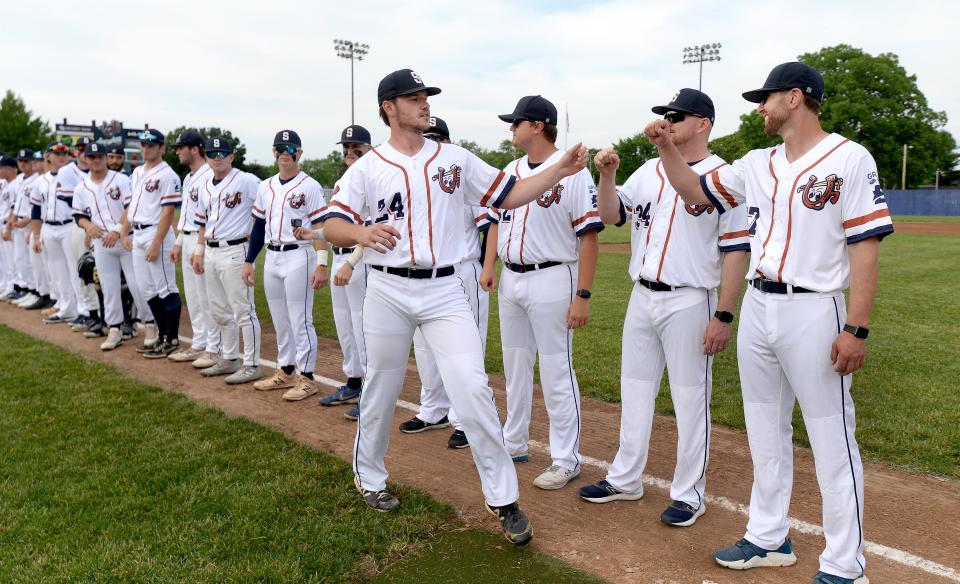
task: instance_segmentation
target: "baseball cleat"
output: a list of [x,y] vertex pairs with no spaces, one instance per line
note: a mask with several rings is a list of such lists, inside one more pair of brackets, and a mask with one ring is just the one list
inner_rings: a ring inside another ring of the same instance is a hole
[[355,421],[359,419],[360,412],[359,403],[355,403],[346,413],[345,411],[344,417],[350,420]]
[[447,416],[445,416],[437,422],[433,423],[426,422],[417,417],[400,424],[399,429],[401,432],[410,434],[417,433],[432,429],[440,429],[449,427],[449,422]]
[[518,503],[515,502],[508,505],[497,507],[491,506],[485,503],[486,509],[492,514],[496,516],[499,520],[505,536],[510,542],[516,545],[526,545],[533,538],[533,530],[527,517],[519,507]]
[[669,507],[661,514],[660,519],[665,524],[677,527],[686,527],[691,526],[695,523],[697,519],[705,513],[705,505],[700,503],[699,507],[694,507],[682,501],[673,501]]
[[122,338],[125,340],[129,340],[133,338],[136,333],[136,329],[132,324],[128,324],[124,323],[120,327]]
[[[83,333],[84,338],[96,338],[105,336],[104,327],[102,322],[98,321],[93,324],[85,331]],[[122,337],[122,331],[121,333],[121,339]]]
[[837,576],[820,571],[815,576],[811,584],[869,584],[868,578],[864,575],[854,579]]
[[82,332],[88,329],[90,325],[95,321],[88,316],[81,315],[76,318],[72,320],[69,324],[71,331],[76,332]]
[[238,371],[242,366],[242,361],[238,358],[229,360],[221,358],[218,358],[213,365],[201,370],[200,374],[207,377],[223,375],[229,375]]
[[167,358],[171,361],[176,362],[193,362],[203,355],[204,351],[205,350],[192,347],[170,354]]
[[296,385],[283,394],[282,399],[289,401],[300,401],[315,394],[319,391],[315,381],[304,377],[300,377]]
[[144,342],[141,346],[136,348],[136,351],[140,353],[145,353],[154,347],[159,340],[158,335],[158,329],[155,323],[151,322],[143,326],[144,334]]
[[74,319],[70,317],[66,317],[56,314],[49,317],[43,318],[43,324],[64,324],[69,323]]
[[572,480],[580,476],[580,469],[573,470],[564,468],[554,464],[541,473],[532,483],[539,488],[546,490],[556,490],[565,486]]
[[211,367],[216,364],[218,356],[214,353],[206,351],[190,364],[197,369],[205,369]]
[[759,567],[773,567],[790,566],[796,563],[797,559],[792,550],[791,540],[787,538],[783,544],[775,550],[766,550],[755,545],[743,538],[733,545],[715,552],[713,556],[717,563],[730,569],[743,570]]
[[60,310],[56,307],[51,307],[43,309],[40,312],[41,316],[46,317],[47,317],[51,316],[55,314]]
[[34,303],[27,305],[22,307],[28,310],[41,310],[45,308],[54,306],[55,301],[47,297],[38,297]]
[[345,404],[355,403],[359,400],[361,393],[361,389],[354,389],[350,388],[346,385],[342,385],[334,392],[321,398],[318,402],[320,406],[331,406]]
[[179,349],[179,341],[172,343],[166,341],[158,343],[151,349],[142,354],[145,359],[162,359],[167,357]]
[[364,490],[361,486],[357,477],[355,475],[354,482],[355,486],[362,495],[363,499],[367,505],[376,511],[385,513],[395,510],[400,504],[399,500],[385,489],[374,491]]
[[606,480],[602,480],[594,484],[582,487],[578,491],[578,495],[586,501],[594,503],[604,503],[617,500],[623,500],[632,501],[641,499],[643,495],[642,489],[639,493],[632,493],[620,490],[613,486]]
[[262,372],[258,366],[244,366],[224,379],[226,383],[232,385],[237,385],[252,382],[262,378]]
[[111,327],[108,332],[107,339],[100,345],[100,349],[104,351],[109,351],[114,349],[121,345],[123,341],[120,329],[116,327]]
[[522,452],[512,453],[511,454],[512,461],[516,464],[521,463],[525,463],[529,461],[529,455],[527,450]]
[[276,368],[272,377],[255,382],[253,388],[259,391],[267,391],[279,389],[295,388],[297,380],[294,374],[287,375],[281,368]]
[[469,443],[463,430],[455,430],[448,439],[448,448],[455,449],[461,449],[469,447]]
[[25,308],[33,304],[40,300],[40,297],[32,293],[29,293],[24,296],[18,300],[13,303],[18,307]]

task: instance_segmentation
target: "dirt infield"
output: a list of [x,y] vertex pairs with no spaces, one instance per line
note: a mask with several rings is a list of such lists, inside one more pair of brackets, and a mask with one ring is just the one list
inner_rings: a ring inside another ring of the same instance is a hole
[[[541,399],[535,405],[530,437],[535,441],[530,463],[518,465],[522,504],[534,523],[536,547],[616,583],[808,583],[816,571],[823,538],[815,533],[822,515],[812,458],[808,449],[795,448],[795,484],[790,516],[796,520],[792,536],[799,561],[795,567],[734,572],[718,567],[708,554],[741,538],[746,521],[742,505],[748,504],[752,471],[745,434],[714,426],[707,493],[714,497],[705,515],[690,529],[669,528],[658,521],[659,514],[669,503],[667,491],[651,479],[643,500],[595,505],[579,500],[575,488],[603,478],[603,461],[611,461],[616,453],[620,420],[620,406],[584,398],[582,448],[586,463],[582,477],[566,488],[555,492],[538,491],[531,483],[541,469],[549,465],[549,457],[539,445],[547,444],[547,422]],[[960,539],[960,483],[901,473],[877,464],[866,464],[866,533],[868,574],[874,583],[960,583],[956,544]],[[231,388],[218,379],[202,379],[189,365],[145,360],[135,353],[130,342],[113,352],[101,353],[98,344],[60,326],[42,326],[36,313],[28,313],[4,303],[0,306],[0,323],[115,366],[148,383],[172,390],[236,416],[243,416],[275,428],[299,442],[350,458],[356,426],[342,416],[345,408],[319,408],[314,398],[297,403],[285,403],[277,392],[256,392],[249,386]],[[468,452],[446,449],[447,430],[405,436],[394,429],[387,461],[392,480],[418,486],[460,510],[467,521],[494,529],[496,521],[484,511],[477,476]],[[672,418],[657,415],[647,474],[667,481],[672,475],[676,441]],[[341,380],[339,345],[321,338],[317,374]],[[395,420],[396,424],[414,415],[406,402],[418,403],[419,380],[411,362]],[[264,358],[272,359],[276,348],[271,328],[264,327]],[[505,409],[502,377],[491,377],[501,412]]]

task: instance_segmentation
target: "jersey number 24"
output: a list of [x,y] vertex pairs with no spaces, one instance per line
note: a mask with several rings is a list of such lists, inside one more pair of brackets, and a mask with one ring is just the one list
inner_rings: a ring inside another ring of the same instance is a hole
[[401,193],[398,192],[393,195],[388,205],[386,199],[380,199],[377,204],[377,216],[374,223],[385,223],[388,219],[388,214],[393,216],[394,219],[403,219],[405,216],[405,212]]

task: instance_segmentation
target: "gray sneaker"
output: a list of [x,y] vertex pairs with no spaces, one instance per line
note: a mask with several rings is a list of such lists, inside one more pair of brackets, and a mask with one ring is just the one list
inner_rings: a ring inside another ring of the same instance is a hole
[[213,365],[200,371],[201,375],[209,377],[223,375],[228,375],[237,372],[242,366],[242,360],[238,358],[237,359],[229,360],[221,358],[218,358]]
[[240,369],[225,379],[226,383],[232,385],[252,382],[262,378],[262,372],[258,366],[245,366]]
[[395,510],[400,504],[399,500],[385,489],[378,491],[372,491],[363,489],[360,485],[359,481],[355,476],[354,483],[356,487],[361,494],[366,504],[376,511],[384,513]]

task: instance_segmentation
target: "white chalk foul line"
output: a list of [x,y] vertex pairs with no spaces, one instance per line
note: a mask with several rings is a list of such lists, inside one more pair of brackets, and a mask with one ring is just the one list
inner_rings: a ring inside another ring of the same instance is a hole
[[[893,562],[956,582],[960,582],[960,571],[950,567],[934,562],[908,552],[873,542],[865,541],[865,552]],[[747,517],[749,512],[748,506],[721,496],[705,495],[706,503],[718,506],[728,511]],[[788,520],[791,528],[801,533],[814,536],[823,537],[823,530],[821,526],[790,517]],[[669,492],[670,481],[644,474],[641,480],[645,485]],[[582,463],[606,471],[611,463],[582,454]],[[314,380],[334,388],[341,386],[344,382],[314,374]],[[420,410],[418,405],[404,400],[397,400],[397,406],[416,413]],[[530,448],[544,454],[549,454],[548,446],[532,439],[529,443]],[[277,364],[271,360],[261,359],[262,364],[275,369]],[[192,338],[180,335],[180,339],[186,342],[192,342]]]

